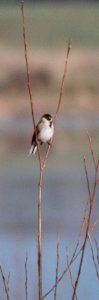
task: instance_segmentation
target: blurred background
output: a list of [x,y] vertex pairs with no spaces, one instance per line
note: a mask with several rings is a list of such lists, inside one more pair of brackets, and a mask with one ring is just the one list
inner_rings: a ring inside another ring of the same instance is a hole
[[[69,253],[73,252],[82,219],[87,196],[86,182],[83,165],[83,157],[86,156],[88,162],[89,176],[92,184],[94,173],[93,166],[89,149],[87,134],[87,130],[92,138],[96,156],[99,154],[99,6],[98,1],[53,1],[25,1],[26,30],[27,34],[28,52],[36,122],[43,113],[48,112],[54,115],[58,100],[61,80],[63,72],[68,40],[72,39],[72,49],[69,57],[67,78],[65,84],[64,91],[59,118],[56,128],[55,137],[48,162],[43,184],[43,290],[46,291],[53,283],[55,279],[56,259],[56,250],[57,232],[59,233],[60,239],[60,274],[64,268],[66,260],[66,247],[68,247]],[[26,251],[28,254],[28,273],[29,281],[28,285],[29,299],[37,299],[37,257],[36,253],[37,247],[36,237],[37,233],[37,199],[38,193],[37,189],[39,169],[38,168],[37,156],[28,158],[28,153],[30,146],[33,129],[32,124],[32,120],[26,83],[26,76],[22,30],[22,25],[20,5],[17,1],[0,1],[0,263],[3,267],[6,277],[10,271],[10,285],[11,299],[24,299],[25,292],[24,283],[25,279],[24,274],[24,266]],[[78,298],[82,300],[90,299],[91,300],[99,298],[99,288],[95,273],[90,250],[88,247],[85,257],[83,271],[78,290]],[[63,297],[63,299],[71,299],[72,290],[69,277],[66,277],[59,287],[57,300]],[[99,219],[99,193],[97,193],[93,216],[93,220]],[[0,279],[0,293],[5,300],[3,285]],[[76,277],[77,267],[77,261],[73,270],[74,278]],[[94,236],[98,238],[98,225],[94,232]],[[45,146],[42,151],[45,153]],[[83,296],[83,289],[85,292]]]

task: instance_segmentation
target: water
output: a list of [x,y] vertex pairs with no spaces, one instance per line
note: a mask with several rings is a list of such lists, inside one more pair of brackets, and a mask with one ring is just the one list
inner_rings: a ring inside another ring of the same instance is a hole
[[[27,268],[28,272],[28,289],[29,299],[37,299],[37,268],[36,245],[36,240],[34,234],[24,234],[17,232],[18,233],[5,235],[7,234],[0,235],[0,261],[3,268],[4,273],[7,279],[7,276],[10,271],[10,283],[9,283],[11,294],[11,299],[24,299],[25,295],[25,266],[26,251],[28,254],[28,264]],[[88,247],[87,249],[84,260],[83,268],[78,289],[77,294],[80,299],[99,299],[99,285],[96,276],[91,257],[90,249]],[[43,237],[43,294],[50,289],[53,285],[55,281],[56,257],[56,236],[52,234],[45,234]],[[74,241],[75,237],[71,234],[62,236],[60,240],[60,254],[59,273],[60,276],[66,266],[66,247],[68,246],[69,257],[74,248]],[[72,291],[69,275],[66,274],[61,282],[58,287],[58,299],[60,299],[60,295],[64,299],[71,299]],[[72,273],[74,280],[76,277],[78,263],[78,259],[72,267]],[[49,295],[48,299],[53,298],[53,293]],[[2,284],[1,288],[2,296],[4,294]],[[5,299],[4,295],[2,299]]]

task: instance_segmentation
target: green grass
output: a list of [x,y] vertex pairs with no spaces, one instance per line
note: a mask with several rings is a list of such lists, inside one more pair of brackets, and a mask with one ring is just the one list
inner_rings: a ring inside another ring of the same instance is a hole
[[[44,48],[44,47],[49,48],[65,47],[68,39],[72,39],[74,48],[75,47],[99,48],[99,5],[92,5],[88,4],[84,5],[77,4],[79,5],[37,5],[33,5],[25,7],[26,20],[27,26],[27,32],[28,36],[29,46],[39,47]],[[9,6],[0,6],[0,44],[16,47],[22,46],[22,37],[21,18],[20,7],[8,5]]]

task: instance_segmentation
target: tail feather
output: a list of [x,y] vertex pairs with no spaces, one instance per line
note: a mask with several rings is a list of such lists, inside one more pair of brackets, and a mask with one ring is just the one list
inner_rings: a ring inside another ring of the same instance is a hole
[[34,155],[36,153],[37,149],[37,145],[35,132],[34,132],[32,137],[31,146],[29,152],[29,157],[32,153]]
[[29,157],[32,153],[34,155],[35,154],[37,149],[37,145],[33,145],[32,143],[30,150],[29,151]]

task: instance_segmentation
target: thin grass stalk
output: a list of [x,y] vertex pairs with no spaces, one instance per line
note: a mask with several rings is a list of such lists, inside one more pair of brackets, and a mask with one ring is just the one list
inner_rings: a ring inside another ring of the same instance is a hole
[[[42,297],[42,180],[43,172],[42,165],[41,150],[37,140],[38,159],[39,160],[40,172],[40,177],[38,187],[38,299],[40,300]],[[26,35],[26,26],[24,10],[24,3],[25,2],[21,1],[21,5],[22,21],[23,36],[24,48],[25,60],[26,68],[27,84],[29,95],[30,104],[32,117],[34,131],[36,132],[36,141],[37,139],[37,135],[35,122],[34,107],[33,99],[32,94],[32,90],[31,85],[29,68],[28,55],[28,51]],[[27,294],[26,292],[26,296],[27,298]]]
[[28,300],[28,273],[27,268],[28,260],[28,256],[26,253],[25,267],[25,294],[26,300]]
[[95,269],[97,278],[99,282],[99,277],[98,266],[95,258],[94,251],[92,243],[92,241],[89,231],[88,233],[88,237],[90,245],[92,255],[92,259],[94,264]]
[[7,300],[11,300],[9,293],[8,281],[7,283],[6,280],[6,279],[4,275],[3,270],[0,264],[0,271],[3,283],[5,291],[6,298]]
[[[92,202],[92,198],[91,193],[90,184],[88,174],[86,163],[86,160],[84,156],[84,167],[86,178],[87,186],[89,199],[88,203],[89,201]],[[90,207],[90,202],[89,205]]]
[[71,41],[69,41],[68,44],[67,48],[66,59],[64,67],[64,70],[61,83],[60,89],[58,102],[57,107],[54,118],[54,124],[55,124],[57,119],[60,108],[61,103],[64,90],[64,84],[66,77],[67,73],[68,61],[71,48]]
[[79,247],[82,233],[84,225],[86,220],[88,207],[89,200],[88,198],[86,205],[84,212],[84,213],[81,225],[79,232],[78,237],[76,244],[75,250],[74,251],[73,256],[74,258]]
[[57,237],[57,259],[56,268],[56,272],[55,285],[54,298],[54,300],[58,299],[57,298],[57,285],[58,279],[59,265],[59,258],[60,260],[59,251],[59,237]]
[[[61,275],[58,279],[57,281],[57,285],[59,284],[65,275],[69,270],[70,267],[74,262],[82,250],[82,248],[80,248],[80,252],[79,250],[77,254],[78,247],[80,246],[80,241],[82,232],[85,222],[87,214],[89,200],[88,198],[84,212],[84,214],[82,222],[78,236],[77,242],[72,256],[68,264],[68,268],[67,266],[66,269],[65,268]],[[55,285],[53,285],[51,289],[43,295],[42,299],[46,298],[52,291],[53,293],[54,288],[55,290]]]
[[23,35],[24,51],[25,60],[26,70],[27,85],[29,96],[30,106],[31,110],[33,126],[33,128],[36,133],[37,149],[39,162],[41,166],[42,161],[41,156],[40,146],[37,139],[36,125],[35,121],[34,104],[33,100],[31,84],[29,66],[28,52],[28,48],[26,34],[26,25],[24,9],[24,1],[19,2],[21,3],[21,7],[22,23],[22,31]]
[[30,102],[32,116],[33,126],[35,130],[35,123],[34,110],[33,103],[32,92],[31,85],[30,76],[29,67],[28,52],[27,40],[26,35],[26,24],[24,10],[24,1],[21,1],[21,5],[22,21],[23,37],[24,45],[24,49],[25,59],[27,76],[26,75],[27,81],[27,85],[29,94]]
[[[57,281],[57,285],[61,282],[66,273],[68,272],[70,267],[75,261],[82,251],[82,247],[84,246],[81,246],[81,247],[78,251],[74,257],[74,252],[68,264],[68,266],[66,266],[66,267],[63,271],[61,275],[59,276]],[[55,284],[42,296],[42,300],[46,298],[48,295],[49,297],[50,292],[51,294],[55,288]]]
[[97,258],[98,268],[99,266],[99,248],[97,240],[95,238],[95,242],[97,254]]
[[93,161],[93,163],[96,171],[97,164],[96,163],[96,157],[95,159],[94,151],[92,143],[91,137],[87,131],[87,135],[89,143],[90,148]]
[[72,300],[74,300],[76,292],[80,277],[81,273],[82,267],[85,251],[87,240],[88,239],[88,235],[90,224],[91,215],[94,201],[95,194],[96,190],[97,182],[97,175],[99,164],[99,159],[96,166],[96,168],[94,182],[93,191],[91,196],[90,188],[90,184],[87,170],[86,163],[86,161],[84,157],[84,165],[86,177],[87,185],[89,196],[89,203],[90,201],[89,211],[86,227],[86,229],[84,241],[82,249],[81,257],[79,266],[77,276],[75,283],[74,292],[73,290]]
[[10,295],[10,286],[9,288],[10,280],[10,271],[8,275],[7,282],[8,292]]
[[[41,300],[42,298],[42,184],[43,172],[45,168],[51,146],[48,146],[44,160],[42,162],[40,145],[38,144],[38,140],[37,142],[37,146],[39,163],[40,167],[40,174],[38,188],[38,299]],[[24,9],[24,3],[25,2],[21,1],[21,5],[22,21],[23,34],[24,48],[25,60],[26,66],[27,84],[29,95],[31,111],[32,114],[33,126],[36,133],[35,117],[34,116],[34,105],[32,97],[32,92],[30,80],[30,76],[27,49],[26,30],[25,20]],[[63,92],[64,83],[67,72],[67,69],[68,59],[71,47],[71,43],[69,42],[68,44],[66,60],[64,71],[63,75],[60,89],[60,93],[55,115],[54,119],[54,123],[56,123],[56,119],[57,119],[61,103]],[[37,139],[37,133],[36,135],[36,141]]]
[[[86,245],[87,241],[89,228],[90,224],[91,213],[92,211],[95,194],[97,183],[97,177],[99,165],[99,157],[96,166],[96,170],[95,174],[94,183],[93,191],[92,195],[91,195],[89,182],[87,181],[89,180],[86,166],[86,162],[84,158],[84,165],[85,169],[86,179],[88,186],[87,186],[89,193],[91,196],[91,197],[90,202],[88,198],[87,203],[85,210],[83,220],[80,231],[78,238],[78,241],[76,247],[70,260],[67,267],[64,270],[58,279],[57,285],[58,284],[59,284],[63,278],[64,276],[68,271],[70,267],[74,262],[76,259],[80,254],[81,253],[80,265],[79,267],[78,278],[75,283],[74,291],[72,299],[74,299],[78,283],[81,271],[84,255]],[[79,251],[76,253],[77,250],[79,245],[81,234],[83,227],[84,224],[87,216],[87,221],[87,223],[85,237],[83,244]],[[55,284],[43,295],[42,299],[45,299],[55,288]],[[88,205],[89,203],[89,209],[88,216],[85,215],[87,214]],[[98,248],[97,252],[98,253],[99,253],[99,249],[97,245],[96,244],[97,250]],[[99,260],[99,257],[97,253],[97,256]]]
[[[74,291],[75,281],[74,283],[72,272],[70,266],[68,264],[69,264],[68,255],[67,253],[67,265],[69,270],[70,277],[71,283],[73,289]],[[75,294],[75,296],[76,300],[78,300],[77,294]]]
[[[63,93],[64,89],[64,85],[67,73],[68,61],[70,53],[71,47],[71,41],[69,41],[67,47],[66,58],[64,68],[61,82],[59,94],[58,103],[56,109],[56,111],[54,115],[54,127],[55,127],[59,112],[62,100]],[[48,160],[49,153],[51,146],[52,142],[49,146],[48,144],[47,150],[45,156],[45,158],[43,162],[42,167],[45,168],[47,160]],[[53,138],[52,141],[53,143]],[[54,139],[54,136],[53,137]]]
[[38,299],[41,300],[42,298],[42,184],[43,174],[43,170],[44,169],[40,168],[40,175],[38,187]]

